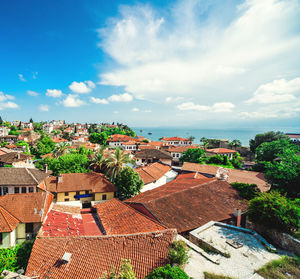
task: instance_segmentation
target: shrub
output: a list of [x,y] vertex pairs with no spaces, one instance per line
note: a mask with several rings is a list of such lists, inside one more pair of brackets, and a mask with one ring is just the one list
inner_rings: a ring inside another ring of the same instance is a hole
[[106,272],[101,275],[99,279],[136,279],[136,275],[135,274],[132,266],[129,259],[121,259],[121,265],[120,270],[118,275],[117,277],[116,271],[114,267],[112,267],[109,276]]
[[168,264],[168,265],[154,269],[150,274],[145,277],[145,279],[189,279],[190,277],[182,270],[178,267],[174,266],[173,268],[172,266]]
[[197,163],[201,163],[205,157],[205,153],[202,149],[198,148],[194,148],[196,149],[189,149],[183,152],[181,157],[180,160],[182,162],[188,162]]
[[189,257],[188,254],[188,250],[187,246],[185,242],[181,240],[177,241],[175,241],[173,242],[169,251],[168,258],[171,264],[172,265],[176,265],[181,266],[188,262]]
[[240,196],[245,199],[250,200],[254,198],[259,195],[260,191],[256,184],[252,184],[233,182],[235,183],[231,183],[231,186],[236,189],[239,193]]
[[299,229],[300,225],[300,205],[298,201],[293,201],[282,195],[278,192],[273,191],[269,193],[262,193],[258,196],[250,201],[248,212],[249,219],[253,222],[259,224],[263,225],[267,227],[276,229],[281,231],[290,232],[294,230]]
[[225,166],[232,166],[232,165],[228,156],[216,155],[209,157],[206,159],[206,163],[209,164],[217,164]]

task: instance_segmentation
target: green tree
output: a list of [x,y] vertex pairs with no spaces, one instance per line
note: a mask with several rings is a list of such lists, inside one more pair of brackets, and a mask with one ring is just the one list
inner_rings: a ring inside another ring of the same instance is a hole
[[250,200],[254,198],[260,194],[261,192],[256,184],[241,183],[235,182],[230,185],[238,191],[240,196],[245,199]]
[[181,240],[177,241],[174,241],[171,245],[170,249],[169,250],[168,258],[172,266],[175,265],[181,267],[185,264],[188,263],[189,258],[188,253],[188,248],[185,242]]
[[93,155],[90,161],[90,166],[95,170],[99,172],[105,172],[106,168],[106,164],[107,160],[105,156],[105,149],[103,146],[98,152]]
[[269,228],[273,228],[281,231],[290,232],[296,230],[300,228],[300,205],[299,201],[293,201],[275,191],[271,191],[270,193],[262,193],[250,201],[248,211],[248,215],[250,220],[255,223],[260,224]]
[[30,153],[29,144],[26,142],[22,140],[23,141],[19,141],[15,144],[18,146],[25,146],[26,148],[26,152]]
[[150,274],[145,277],[145,279],[188,279],[190,278],[183,270],[176,266],[172,267],[173,266],[169,265],[169,264],[163,267],[159,267],[153,270]]
[[42,135],[40,139],[37,141],[36,145],[37,146],[32,148],[31,153],[39,158],[43,155],[53,152],[55,148],[55,144],[50,137],[46,135]]
[[31,123],[33,123],[33,119],[31,117],[29,121]]
[[212,156],[211,156],[205,159],[205,162],[208,164],[222,165],[223,166],[232,167],[232,164],[228,156],[222,155],[214,155]]
[[56,156],[56,158],[65,154],[68,150],[68,149],[70,146],[68,143],[64,142],[62,143],[61,143],[55,146],[55,148],[53,152],[54,156],[55,158]]
[[121,261],[121,265],[119,273],[119,279],[136,279],[136,276],[132,266],[130,262],[130,260],[126,259],[122,259]]
[[194,136],[190,136],[188,139],[192,142],[196,139],[195,138]]
[[182,162],[188,162],[199,163],[203,162],[203,161],[205,157],[205,153],[202,149],[198,148],[192,149],[192,148],[183,152],[181,157],[180,160]]
[[266,163],[266,171],[265,176],[267,180],[271,185],[271,189],[278,189],[282,192],[287,192],[289,196],[296,197],[300,197],[300,156],[296,154],[294,150],[286,149],[280,155],[279,161],[271,162]]
[[100,133],[91,133],[89,137],[89,141],[92,143],[96,143],[102,145],[107,145],[107,142],[108,136],[106,132],[102,132]]
[[243,159],[238,152],[237,152],[233,154],[233,158],[230,160],[232,165],[233,165],[233,167],[238,169],[242,168],[243,164]]
[[252,138],[249,142],[250,149],[254,154],[256,149],[256,148],[262,144],[264,142],[269,142],[282,139],[288,139],[288,135],[287,137],[283,132],[277,131],[278,132],[271,131],[261,134],[257,134],[253,140]]
[[114,181],[114,183],[117,189],[116,196],[120,199],[122,200],[127,199],[139,193],[142,188],[144,184],[138,173],[134,171],[131,167],[125,167],[118,173]]
[[0,115],[0,125],[4,124],[3,123],[2,117]]
[[106,174],[110,177],[111,181],[114,181],[119,172],[122,170],[125,165],[125,164],[132,163],[133,163],[133,161],[129,156],[128,154],[125,154],[125,152],[119,148],[117,148],[116,147],[115,152],[111,152],[109,157],[107,158],[106,162],[106,166],[108,170]]
[[230,147],[235,149],[236,151],[237,148],[242,146],[242,144],[240,140],[236,139],[235,139],[233,140],[229,143],[229,145]]

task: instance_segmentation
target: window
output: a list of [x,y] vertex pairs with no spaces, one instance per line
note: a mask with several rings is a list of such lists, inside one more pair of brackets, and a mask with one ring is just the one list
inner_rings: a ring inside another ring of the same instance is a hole
[[85,194],[89,194],[89,190],[87,190],[86,189]]
[[3,237],[1,232],[0,235],[0,244],[3,244]]
[[65,196],[69,196],[69,192],[65,192]]
[[177,159],[179,156],[178,152],[176,155]]
[[15,187],[14,189],[14,193],[19,193],[20,191],[19,187]]
[[65,198],[64,202],[65,200],[65,202],[69,201],[69,198]]
[[76,195],[80,195],[80,192],[78,191],[76,191]]
[[102,195],[102,200],[107,200],[107,195],[105,194]]
[[7,194],[8,192],[8,187],[3,187],[3,195]]
[[26,187],[22,187],[22,191],[21,189],[22,193],[26,193],[27,191],[26,192]]
[[25,225],[25,229],[26,233],[33,233],[33,223],[26,223]]
[[34,188],[33,187],[29,187],[29,193],[33,193],[34,192]]

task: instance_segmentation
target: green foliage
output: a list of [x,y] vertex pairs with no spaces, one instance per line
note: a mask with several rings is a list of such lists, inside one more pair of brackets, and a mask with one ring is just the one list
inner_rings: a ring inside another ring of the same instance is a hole
[[288,195],[292,197],[300,197],[300,158],[292,149],[288,149],[283,151],[280,155],[280,161],[266,163],[265,168],[266,166],[266,171],[265,176],[268,182],[272,185],[272,189],[277,189],[283,192],[287,192]]
[[22,133],[18,131],[17,132],[17,127],[15,126],[11,126],[10,128],[10,132],[7,134],[12,135],[18,135]]
[[8,145],[8,143],[3,141],[3,139],[0,143],[1,148],[2,147],[6,147],[4,146]]
[[188,248],[185,242],[181,240],[177,241],[174,241],[171,246],[169,250],[168,258],[170,262],[171,265],[176,265],[180,267],[187,263],[189,259],[188,252]]
[[181,157],[180,160],[182,162],[186,162],[199,163],[203,162],[203,161],[205,157],[205,153],[202,149],[198,148],[194,148],[196,149],[189,149],[183,152]]
[[243,159],[238,152],[233,154],[233,158],[230,160],[233,167],[236,168],[242,168],[243,164]]
[[131,128],[126,125],[124,125],[120,124],[119,126],[114,128],[115,127],[111,127],[103,126],[101,128],[101,132],[107,132],[105,133],[109,136],[116,134],[129,135],[127,136],[135,137],[136,135],[136,134]]
[[110,272],[108,276],[107,272],[106,272],[98,279],[136,279],[136,276],[132,266],[129,259],[121,259],[121,265],[120,270],[118,275],[117,277],[116,271],[114,267],[112,267]]
[[145,277],[145,279],[188,279],[190,278],[183,270],[176,266],[172,267],[173,266],[169,265],[169,264],[163,267],[159,267],[153,270],[150,274]]
[[129,167],[125,167],[118,173],[114,181],[115,185],[117,189],[116,195],[119,199],[123,200],[131,197],[139,193],[142,188],[144,184],[139,175],[139,174]]
[[43,122],[33,122],[33,128],[35,132],[39,132],[43,131],[43,127],[41,126],[43,126]]
[[55,144],[49,136],[45,135],[43,135],[37,142],[35,147],[32,148],[31,151],[32,154],[39,158],[43,155],[53,152],[55,148]]
[[233,139],[235,140],[232,140],[229,144],[230,147],[236,149],[237,147],[241,147],[242,145],[241,141],[237,139]]
[[300,228],[300,205],[299,201],[293,201],[275,191],[268,193],[262,193],[258,196],[251,200],[249,205],[248,212],[249,219],[253,222],[267,227],[276,229],[282,231],[289,232]]
[[259,195],[260,191],[256,184],[252,184],[233,182],[235,183],[231,183],[231,186],[236,189],[239,193],[240,196],[245,199],[250,200],[254,198]]
[[4,269],[6,269],[12,271],[17,271],[22,268],[22,269],[26,270],[30,254],[32,249],[33,243],[32,241],[25,241],[24,243],[18,244],[14,247],[0,249],[0,273],[2,273]]
[[[300,268],[299,259],[295,258],[292,258],[285,256],[280,259],[271,261],[262,267],[258,270],[256,272],[264,278],[273,279],[294,278],[300,278]],[[288,274],[289,276],[286,275]]]
[[108,136],[106,132],[103,132],[99,133],[94,133],[90,134],[89,139],[90,142],[92,143],[96,143],[102,145],[107,145],[107,142]]
[[18,146],[26,146],[26,152],[30,152],[29,146],[28,143],[22,140],[23,141],[19,141],[15,144]]
[[206,158],[205,161],[207,164],[214,164],[218,165],[227,166],[231,167],[232,165],[230,160],[228,156],[220,155],[213,155],[213,156]]
[[282,139],[288,139],[288,135],[287,137],[283,132],[276,131],[278,132],[270,131],[262,134],[257,134],[254,139],[252,139],[249,141],[250,149],[254,154],[255,152],[257,147],[261,145],[262,143],[266,142],[270,142]]

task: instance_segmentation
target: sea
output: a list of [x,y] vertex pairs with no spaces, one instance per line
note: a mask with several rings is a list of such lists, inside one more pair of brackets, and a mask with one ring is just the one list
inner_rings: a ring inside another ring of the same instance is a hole
[[200,143],[200,140],[202,137],[218,139],[227,139],[231,141],[237,139],[241,141],[243,146],[249,146],[249,140],[254,138],[256,134],[267,132],[264,130],[228,130],[206,129],[188,128],[178,127],[180,128],[168,127],[157,127],[153,128],[149,127],[135,127],[133,128],[137,135],[146,137],[152,141],[156,141],[160,138],[164,136],[166,137],[177,136],[185,138],[189,138],[191,136],[195,137],[194,144]]

